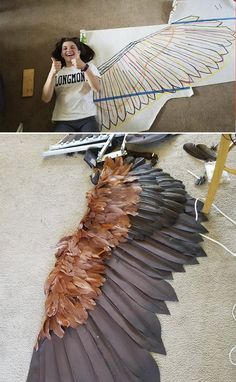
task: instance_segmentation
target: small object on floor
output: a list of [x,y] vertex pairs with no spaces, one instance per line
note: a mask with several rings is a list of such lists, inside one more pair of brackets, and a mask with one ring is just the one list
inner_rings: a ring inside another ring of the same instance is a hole
[[207,176],[206,173],[202,176],[200,176],[200,177],[195,174],[189,170],[187,172],[191,174],[192,176],[196,178],[195,185],[200,185],[204,184],[207,180]]
[[92,168],[96,167],[97,154],[96,150],[94,150],[96,151],[89,149],[85,152],[84,161]]
[[213,145],[211,146],[211,150],[215,151],[216,152],[218,148],[218,144]]
[[157,154],[153,153],[152,155],[151,162],[152,167],[153,167],[157,164],[158,160],[159,159]]
[[100,172],[97,170],[96,169],[94,173],[90,175],[90,177],[92,184],[97,185],[98,182],[100,177]]
[[197,144],[196,147],[202,151],[207,157],[208,155],[208,160],[211,161],[215,161],[217,156],[216,152],[207,146],[208,145],[202,144]]
[[206,175],[202,175],[204,176],[200,176],[195,182],[195,185],[201,185],[206,183],[207,179]]
[[[208,181],[210,184],[214,173],[215,165],[215,163],[205,163],[205,167],[208,180]],[[225,183],[230,183],[230,177],[228,172],[224,170],[221,177],[220,182],[220,184]]]
[[214,150],[212,150],[205,145],[204,144],[200,144],[196,145],[192,143],[187,143],[183,145],[183,149],[189,154],[194,157],[201,160],[208,161],[215,161],[216,159],[216,154]]

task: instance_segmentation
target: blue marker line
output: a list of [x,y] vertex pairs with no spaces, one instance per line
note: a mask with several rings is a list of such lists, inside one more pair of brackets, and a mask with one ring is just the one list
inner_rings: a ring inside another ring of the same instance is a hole
[[234,20],[236,20],[236,17],[231,17],[227,18],[219,18],[207,19],[203,19],[192,21],[194,20],[184,21],[179,21],[173,22],[170,24],[186,24],[199,22],[200,24],[200,22],[217,21]]
[[170,89],[156,90],[143,92],[139,92],[135,93],[122,95],[110,97],[97,99],[94,99],[94,102],[98,102],[107,101],[111,100],[124,98],[133,97],[141,95],[151,94],[162,93],[168,92],[169,93],[173,93],[176,91],[183,90],[187,90],[192,88],[190,87],[183,87],[181,88]]

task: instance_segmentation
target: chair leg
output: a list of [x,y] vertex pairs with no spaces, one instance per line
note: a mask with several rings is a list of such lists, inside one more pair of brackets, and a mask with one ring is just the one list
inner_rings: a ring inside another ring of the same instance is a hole
[[225,135],[222,134],[216,163],[214,172],[208,191],[204,206],[202,211],[207,214],[209,212],[217,191],[220,181],[224,168],[224,167],[231,142],[229,134],[225,134]]

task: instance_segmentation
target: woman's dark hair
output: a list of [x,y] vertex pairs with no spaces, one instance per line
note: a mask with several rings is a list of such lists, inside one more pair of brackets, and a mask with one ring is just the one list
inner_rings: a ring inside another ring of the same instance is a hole
[[95,54],[95,52],[87,45],[81,42],[79,38],[77,37],[64,37],[59,40],[56,44],[55,48],[52,53],[52,57],[56,59],[57,61],[61,61],[62,65],[62,66],[66,66],[65,61],[61,56],[62,46],[64,42],[71,41],[75,43],[78,49],[81,53],[80,54],[81,59],[86,63],[90,61],[94,58]]

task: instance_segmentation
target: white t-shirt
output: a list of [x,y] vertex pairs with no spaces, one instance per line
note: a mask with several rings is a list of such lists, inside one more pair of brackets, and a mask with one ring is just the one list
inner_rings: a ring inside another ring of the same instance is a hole
[[[52,117],[52,121],[61,121],[76,120],[96,115],[96,106],[93,100],[93,92],[91,89],[88,91],[82,90],[85,82],[87,82],[85,75],[81,70],[77,69],[73,67],[64,67],[56,74],[55,79],[55,83],[56,101]],[[100,73],[94,64],[89,63],[89,67],[95,76],[100,77]]]

